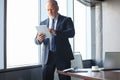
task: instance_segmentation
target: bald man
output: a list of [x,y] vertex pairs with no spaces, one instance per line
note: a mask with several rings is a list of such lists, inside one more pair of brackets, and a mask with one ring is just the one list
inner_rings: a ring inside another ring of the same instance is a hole
[[[59,70],[63,70],[71,67],[71,60],[74,59],[70,43],[69,42],[69,38],[70,38],[74,37],[75,33],[74,26],[73,22],[70,17],[64,16],[58,13],[59,9],[59,7],[57,1],[53,0],[49,0],[46,5],[47,12],[49,17],[40,23],[40,25],[47,25],[52,36],[52,38],[51,39],[44,37],[46,36],[42,33],[37,33],[36,37],[35,38],[35,43],[39,45],[41,45],[43,42],[42,57],[42,64],[43,76],[43,80],[54,80],[54,75],[55,69]],[[59,80],[71,80],[69,76],[60,75],[59,73]],[[55,43],[53,44],[50,43]]]

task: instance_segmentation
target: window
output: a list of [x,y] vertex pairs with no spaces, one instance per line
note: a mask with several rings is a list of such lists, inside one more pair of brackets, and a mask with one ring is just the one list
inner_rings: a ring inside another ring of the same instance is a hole
[[[45,4],[47,0],[26,0],[7,0],[7,23],[6,27],[7,35],[6,39],[7,39],[6,43],[7,61],[7,68],[12,68],[16,67],[36,65],[40,64],[40,47],[39,47],[34,43],[34,39],[36,35],[37,31],[36,32],[35,26],[37,25],[43,20],[47,17],[46,9],[45,8]],[[80,52],[84,60],[85,59],[86,59],[87,52],[86,51],[87,49],[86,44],[87,46],[86,35],[87,35],[86,30],[87,32],[86,25],[87,20],[86,15],[86,6],[82,4],[75,0],[74,1],[74,7],[73,5],[73,1],[66,0],[60,1],[62,0],[57,0],[60,8],[59,11],[60,14],[69,16],[73,19],[75,27],[75,34],[74,41],[72,38],[70,41],[73,51],[74,52]]]
[[60,1],[62,0],[57,0],[59,7],[59,13],[66,16],[67,14],[67,0],[64,0]]
[[86,13],[86,6],[76,0],[74,0],[74,20],[75,30],[76,34],[75,32],[74,45],[75,45],[74,48],[74,52],[78,52],[81,53],[83,59],[86,59],[86,53],[87,55],[86,50],[87,50],[86,47],[87,49],[86,44],[86,38],[87,40],[86,35],[86,25],[87,21],[86,18],[87,20]]
[[7,53],[7,68],[11,68],[15,67],[26,66],[39,64],[39,59],[38,46],[34,43],[34,39],[36,35],[37,32],[36,31],[35,26],[38,25],[38,0],[7,0],[7,26],[6,24],[7,28],[7,45],[6,49]]

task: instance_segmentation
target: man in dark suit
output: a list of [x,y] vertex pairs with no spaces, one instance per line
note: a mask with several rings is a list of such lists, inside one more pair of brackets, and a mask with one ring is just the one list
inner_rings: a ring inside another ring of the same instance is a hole
[[[43,76],[43,80],[54,80],[54,74],[56,67],[59,71],[60,70],[66,69],[71,67],[71,60],[74,59],[70,43],[69,42],[69,38],[75,37],[74,36],[75,34],[74,25],[70,17],[62,16],[62,15],[58,13],[59,7],[56,1],[54,0],[49,0],[46,5],[49,18],[45,19],[44,21],[39,24],[43,25],[47,25],[52,36],[51,39],[46,38],[44,34],[40,33],[37,33],[37,35],[35,39],[35,43],[38,44],[42,44],[43,42],[42,56]],[[70,77],[62,75],[59,74],[59,80],[70,80]],[[53,46],[54,44],[54,48]]]

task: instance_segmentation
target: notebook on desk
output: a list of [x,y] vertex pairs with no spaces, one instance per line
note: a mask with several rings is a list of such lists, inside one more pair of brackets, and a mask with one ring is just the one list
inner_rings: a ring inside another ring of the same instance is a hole
[[103,64],[104,68],[102,70],[106,71],[107,70],[120,70],[120,52],[106,52],[105,54],[105,58]]
[[64,69],[63,72],[68,72],[77,73],[80,72],[78,73],[83,72],[88,72],[88,70],[86,69],[72,68],[67,68],[69,69]]

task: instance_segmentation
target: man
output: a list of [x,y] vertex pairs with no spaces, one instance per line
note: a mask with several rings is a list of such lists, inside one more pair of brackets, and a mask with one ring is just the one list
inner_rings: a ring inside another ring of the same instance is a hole
[[[74,37],[75,33],[74,26],[72,21],[70,17],[66,17],[61,15],[61,14],[58,13],[59,7],[56,1],[54,0],[50,0],[48,1],[46,6],[49,18],[45,19],[44,21],[39,24],[43,25],[47,25],[52,36],[52,38],[50,39],[46,38],[44,34],[40,33],[37,33],[37,35],[35,39],[35,43],[38,44],[42,44],[43,42],[42,56],[43,54],[42,58],[43,74],[43,80],[54,80],[54,73],[56,68],[58,69],[56,70],[61,70],[66,69],[71,67],[71,60],[74,59],[72,51],[68,38],[70,38]],[[70,77],[62,75],[59,74],[59,80],[70,80]],[[54,45],[54,47],[52,50],[52,46]],[[54,25],[54,29],[53,27]]]

